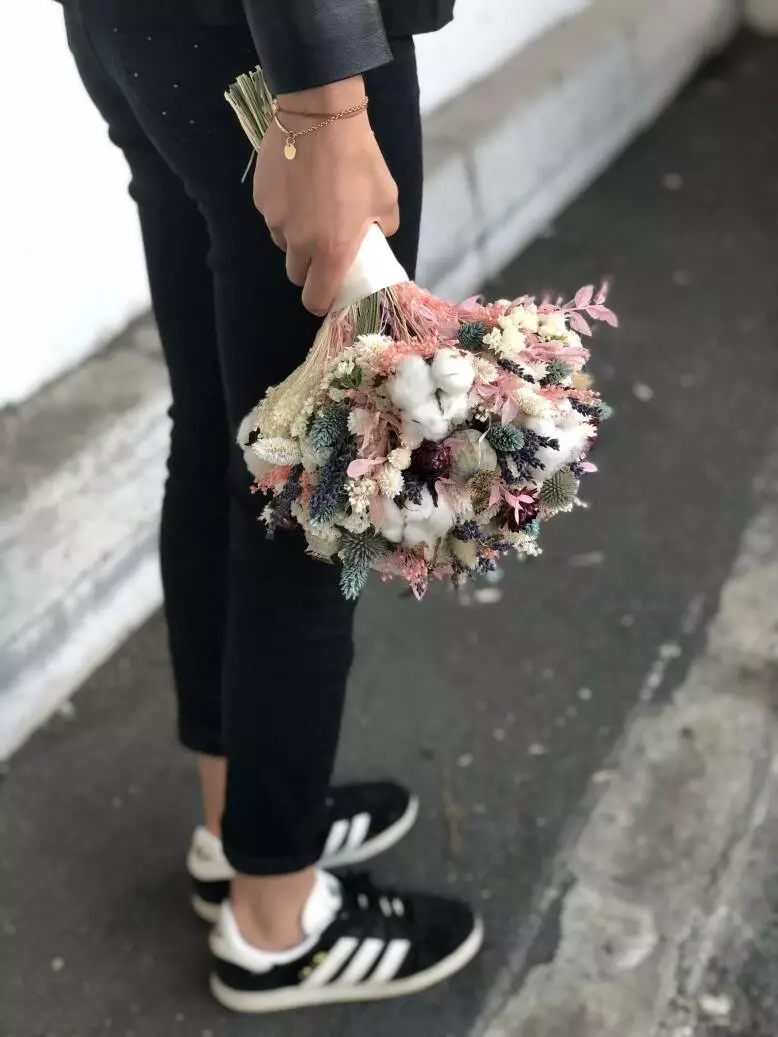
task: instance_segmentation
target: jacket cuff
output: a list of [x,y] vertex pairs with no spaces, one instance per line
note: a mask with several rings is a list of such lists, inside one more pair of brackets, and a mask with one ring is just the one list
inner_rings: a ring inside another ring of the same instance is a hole
[[392,56],[377,0],[242,0],[265,75],[274,94],[288,93],[325,85],[352,77],[391,62]]

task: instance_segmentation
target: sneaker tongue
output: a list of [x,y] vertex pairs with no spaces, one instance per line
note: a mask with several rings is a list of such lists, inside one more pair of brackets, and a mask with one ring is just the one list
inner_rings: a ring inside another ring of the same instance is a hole
[[339,882],[334,877],[323,871],[317,871],[315,883],[302,914],[301,920],[303,931],[306,937],[317,935],[324,931],[333,921],[342,904],[342,896]]

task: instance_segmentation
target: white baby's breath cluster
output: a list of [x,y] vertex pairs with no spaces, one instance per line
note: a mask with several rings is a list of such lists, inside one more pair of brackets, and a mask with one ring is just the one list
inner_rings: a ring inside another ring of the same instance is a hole
[[496,327],[484,337],[484,343],[493,354],[500,359],[516,362],[526,347],[526,335],[520,324],[515,310],[511,310],[503,316],[498,319]]
[[346,492],[353,513],[359,515],[367,514],[372,500],[378,489],[376,481],[368,476],[357,479],[349,479],[346,484]]

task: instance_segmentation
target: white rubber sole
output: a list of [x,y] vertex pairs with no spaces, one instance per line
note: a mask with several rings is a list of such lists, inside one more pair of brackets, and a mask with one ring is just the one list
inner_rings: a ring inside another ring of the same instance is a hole
[[[420,804],[418,797],[412,795],[405,812],[397,821],[378,836],[354,849],[336,853],[330,857],[323,857],[318,866],[325,870],[335,870],[360,864],[372,859],[386,852],[402,840],[413,828],[419,816]],[[205,900],[194,893],[191,901],[194,912],[202,920],[212,925],[218,921],[220,905]]]
[[365,983],[353,986],[339,986],[335,983],[323,988],[297,988],[257,993],[236,990],[228,986],[214,974],[210,977],[210,985],[213,996],[224,1007],[238,1013],[255,1014],[280,1012],[299,1008],[341,1003],[353,1003],[391,999],[422,992],[444,981],[459,972],[475,958],[483,944],[484,932],[482,920],[477,917],[472,934],[454,953],[431,968],[409,977],[384,983]]

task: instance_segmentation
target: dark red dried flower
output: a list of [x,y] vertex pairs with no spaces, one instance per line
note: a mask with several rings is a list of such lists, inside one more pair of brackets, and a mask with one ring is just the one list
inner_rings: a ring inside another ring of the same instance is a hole
[[[518,532],[522,530],[532,522],[538,516],[540,508],[539,501],[535,498],[532,502],[522,503],[518,522],[516,518],[515,509],[506,503],[501,509],[498,515],[498,523],[501,528],[508,529],[513,532]],[[522,496],[526,495],[522,491]]]
[[445,445],[426,440],[413,451],[411,461],[411,471],[426,480],[445,478],[450,474],[452,460],[451,449]]

